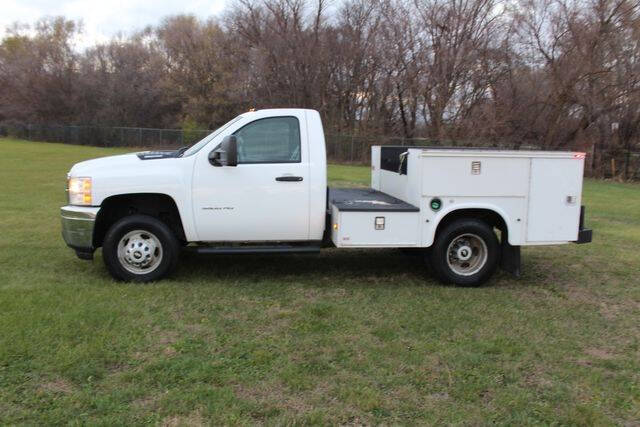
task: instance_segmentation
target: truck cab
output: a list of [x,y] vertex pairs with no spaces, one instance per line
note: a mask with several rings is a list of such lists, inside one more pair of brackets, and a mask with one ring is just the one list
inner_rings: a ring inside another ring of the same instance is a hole
[[[581,222],[580,198],[584,156],[568,153],[433,150],[419,147],[372,147],[372,187],[368,189],[328,189],[325,139],[319,112],[305,109],[271,109],[243,113],[189,148],[172,151],[141,152],[86,161],[74,165],[68,175],[69,204],[61,208],[63,238],[81,259],[92,259],[95,249],[102,247],[104,261],[110,273],[118,280],[148,281],[163,278],[177,266],[180,250],[208,253],[318,252],[322,247],[395,247],[422,250],[442,281],[473,285],[487,281],[501,258],[512,259],[510,269],[517,273],[520,244],[552,244],[591,239]],[[462,233],[450,242],[438,240],[451,226]],[[549,185],[555,187],[552,197],[544,191]],[[494,230],[501,230],[502,242],[500,246]]]

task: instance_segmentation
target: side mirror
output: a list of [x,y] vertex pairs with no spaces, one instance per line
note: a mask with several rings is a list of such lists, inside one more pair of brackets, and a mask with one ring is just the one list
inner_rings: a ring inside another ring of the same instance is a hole
[[217,167],[224,166],[237,166],[237,137],[234,135],[228,135],[223,140],[219,148],[214,150],[209,153],[209,161],[212,165]]

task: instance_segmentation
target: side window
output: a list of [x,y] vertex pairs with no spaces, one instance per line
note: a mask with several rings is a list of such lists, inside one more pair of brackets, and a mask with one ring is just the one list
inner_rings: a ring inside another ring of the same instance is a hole
[[246,125],[233,134],[237,136],[238,148],[238,163],[295,163],[301,161],[301,149],[299,123],[296,117],[274,117],[272,118],[260,119]]

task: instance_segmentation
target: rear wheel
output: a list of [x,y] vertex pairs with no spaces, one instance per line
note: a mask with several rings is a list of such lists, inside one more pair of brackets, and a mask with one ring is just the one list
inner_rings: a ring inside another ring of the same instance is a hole
[[176,266],[180,249],[179,243],[170,228],[162,222],[153,217],[145,215],[133,215],[121,219],[111,226],[105,237],[103,245],[103,256],[107,269],[116,280],[127,281],[147,282],[161,279],[171,272]]
[[429,255],[429,265],[440,281],[447,283],[453,283],[463,286],[479,286],[491,277],[497,268],[500,254],[500,248],[497,237],[492,228],[484,222],[474,219],[461,219],[448,224],[438,234]]

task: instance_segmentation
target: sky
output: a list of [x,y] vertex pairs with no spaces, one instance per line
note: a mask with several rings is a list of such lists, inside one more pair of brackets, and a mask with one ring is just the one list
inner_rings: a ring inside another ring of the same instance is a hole
[[43,17],[50,16],[64,16],[69,19],[83,21],[83,35],[76,41],[77,47],[81,49],[101,42],[105,42],[118,33],[129,34],[150,25],[158,24],[162,18],[169,15],[184,14],[193,14],[203,19],[220,14],[229,0],[105,0],[101,1],[91,0],[1,0],[0,25],[0,39],[6,34],[6,29],[16,22],[31,24]]

